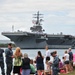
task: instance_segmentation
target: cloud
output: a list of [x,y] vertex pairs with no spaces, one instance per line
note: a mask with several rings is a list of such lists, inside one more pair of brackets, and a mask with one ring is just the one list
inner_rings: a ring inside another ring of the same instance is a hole
[[8,1],[4,1],[0,7],[2,7],[0,9],[1,11],[0,12],[20,12],[31,11],[38,10],[42,11],[40,10],[45,11],[55,11],[66,10],[67,8],[67,10],[71,9],[75,9],[74,5],[75,7],[75,1],[73,2],[72,0],[71,2],[66,0],[60,0],[62,1],[58,0],[46,0],[48,1],[44,0],[22,0],[16,1],[18,0],[14,1],[16,0],[6,0]]
[[[61,32],[61,31],[65,33],[65,34],[69,33],[67,34],[71,34],[75,35],[74,31],[75,29],[74,30],[75,26],[75,0],[0,0],[0,32],[5,31],[12,31],[12,25],[14,25],[14,30],[18,30],[19,29],[29,31],[29,28],[33,25],[32,22],[32,16],[33,18],[32,14],[34,14],[38,11],[39,11],[44,14],[44,23],[43,23],[44,25],[43,26],[45,30],[46,28],[46,32],[57,33]],[[69,30],[70,28],[70,32]]]

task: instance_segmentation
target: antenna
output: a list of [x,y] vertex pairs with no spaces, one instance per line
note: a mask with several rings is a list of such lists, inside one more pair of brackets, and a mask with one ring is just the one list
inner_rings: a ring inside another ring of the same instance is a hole
[[36,18],[36,20],[32,20],[32,23],[35,25],[29,29],[33,32],[43,32],[44,30],[43,28],[42,30],[42,26],[41,22],[43,21],[42,17],[43,19],[42,15],[44,14],[40,14],[39,11],[35,14],[34,13],[34,17],[32,18]]
[[14,25],[12,25],[12,33],[14,30]]
[[43,21],[42,17],[43,19],[42,15],[44,14],[40,14],[39,11],[35,14],[32,14],[35,16],[32,18],[36,18],[36,20],[33,20],[33,23],[36,25],[40,26],[42,21]]

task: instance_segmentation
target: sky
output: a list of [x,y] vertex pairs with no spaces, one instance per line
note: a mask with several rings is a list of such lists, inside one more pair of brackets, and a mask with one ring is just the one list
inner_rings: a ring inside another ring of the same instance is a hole
[[14,31],[21,30],[26,31],[30,31],[30,27],[33,26],[32,19],[33,21],[33,14],[37,13],[39,11],[42,15],[43,13],[43,18],[44,20],[42,24],[42,26],[45,31],[45,33],[56,34],[62,32],[63,34],[74,35],[75,37],[75,0],[0,0],[0,36],[0,40],[8,40],[8,38],[7,38],[1,34],[2,32],[11,31],[12,31],[12,26],[14,26]]

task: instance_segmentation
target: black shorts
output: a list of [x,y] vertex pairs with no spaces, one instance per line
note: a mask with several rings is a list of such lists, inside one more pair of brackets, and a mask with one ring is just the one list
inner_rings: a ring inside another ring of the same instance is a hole
[[20,74],[20,72],[21,66],[14,66],[13,71],[14,75],[16,73]]
[[69,61],[66,61],[63,63],[68,64],[69,64]]
[[37,66],[37,70],[44,70],[44,64],[38,64]]

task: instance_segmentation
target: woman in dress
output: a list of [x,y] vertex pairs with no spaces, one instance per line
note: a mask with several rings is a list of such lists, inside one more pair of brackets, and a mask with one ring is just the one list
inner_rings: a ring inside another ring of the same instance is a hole
[[43,75],[40,73],[44,73],[44,61],[43,63],[44,56],[42,56],[41,51],[38,51],[37,58],[36,56],[36,61],[37,71],[38,75]]
[[14,58],[14,66],[13,71],[13,75],[17,73],[18,75],[22,75],[20,74],[20,70],[22,63],[22,58],[21,60],[22,55],[21,50],[19,47],[17,47],[13,56],[14,56],[15,60]]

